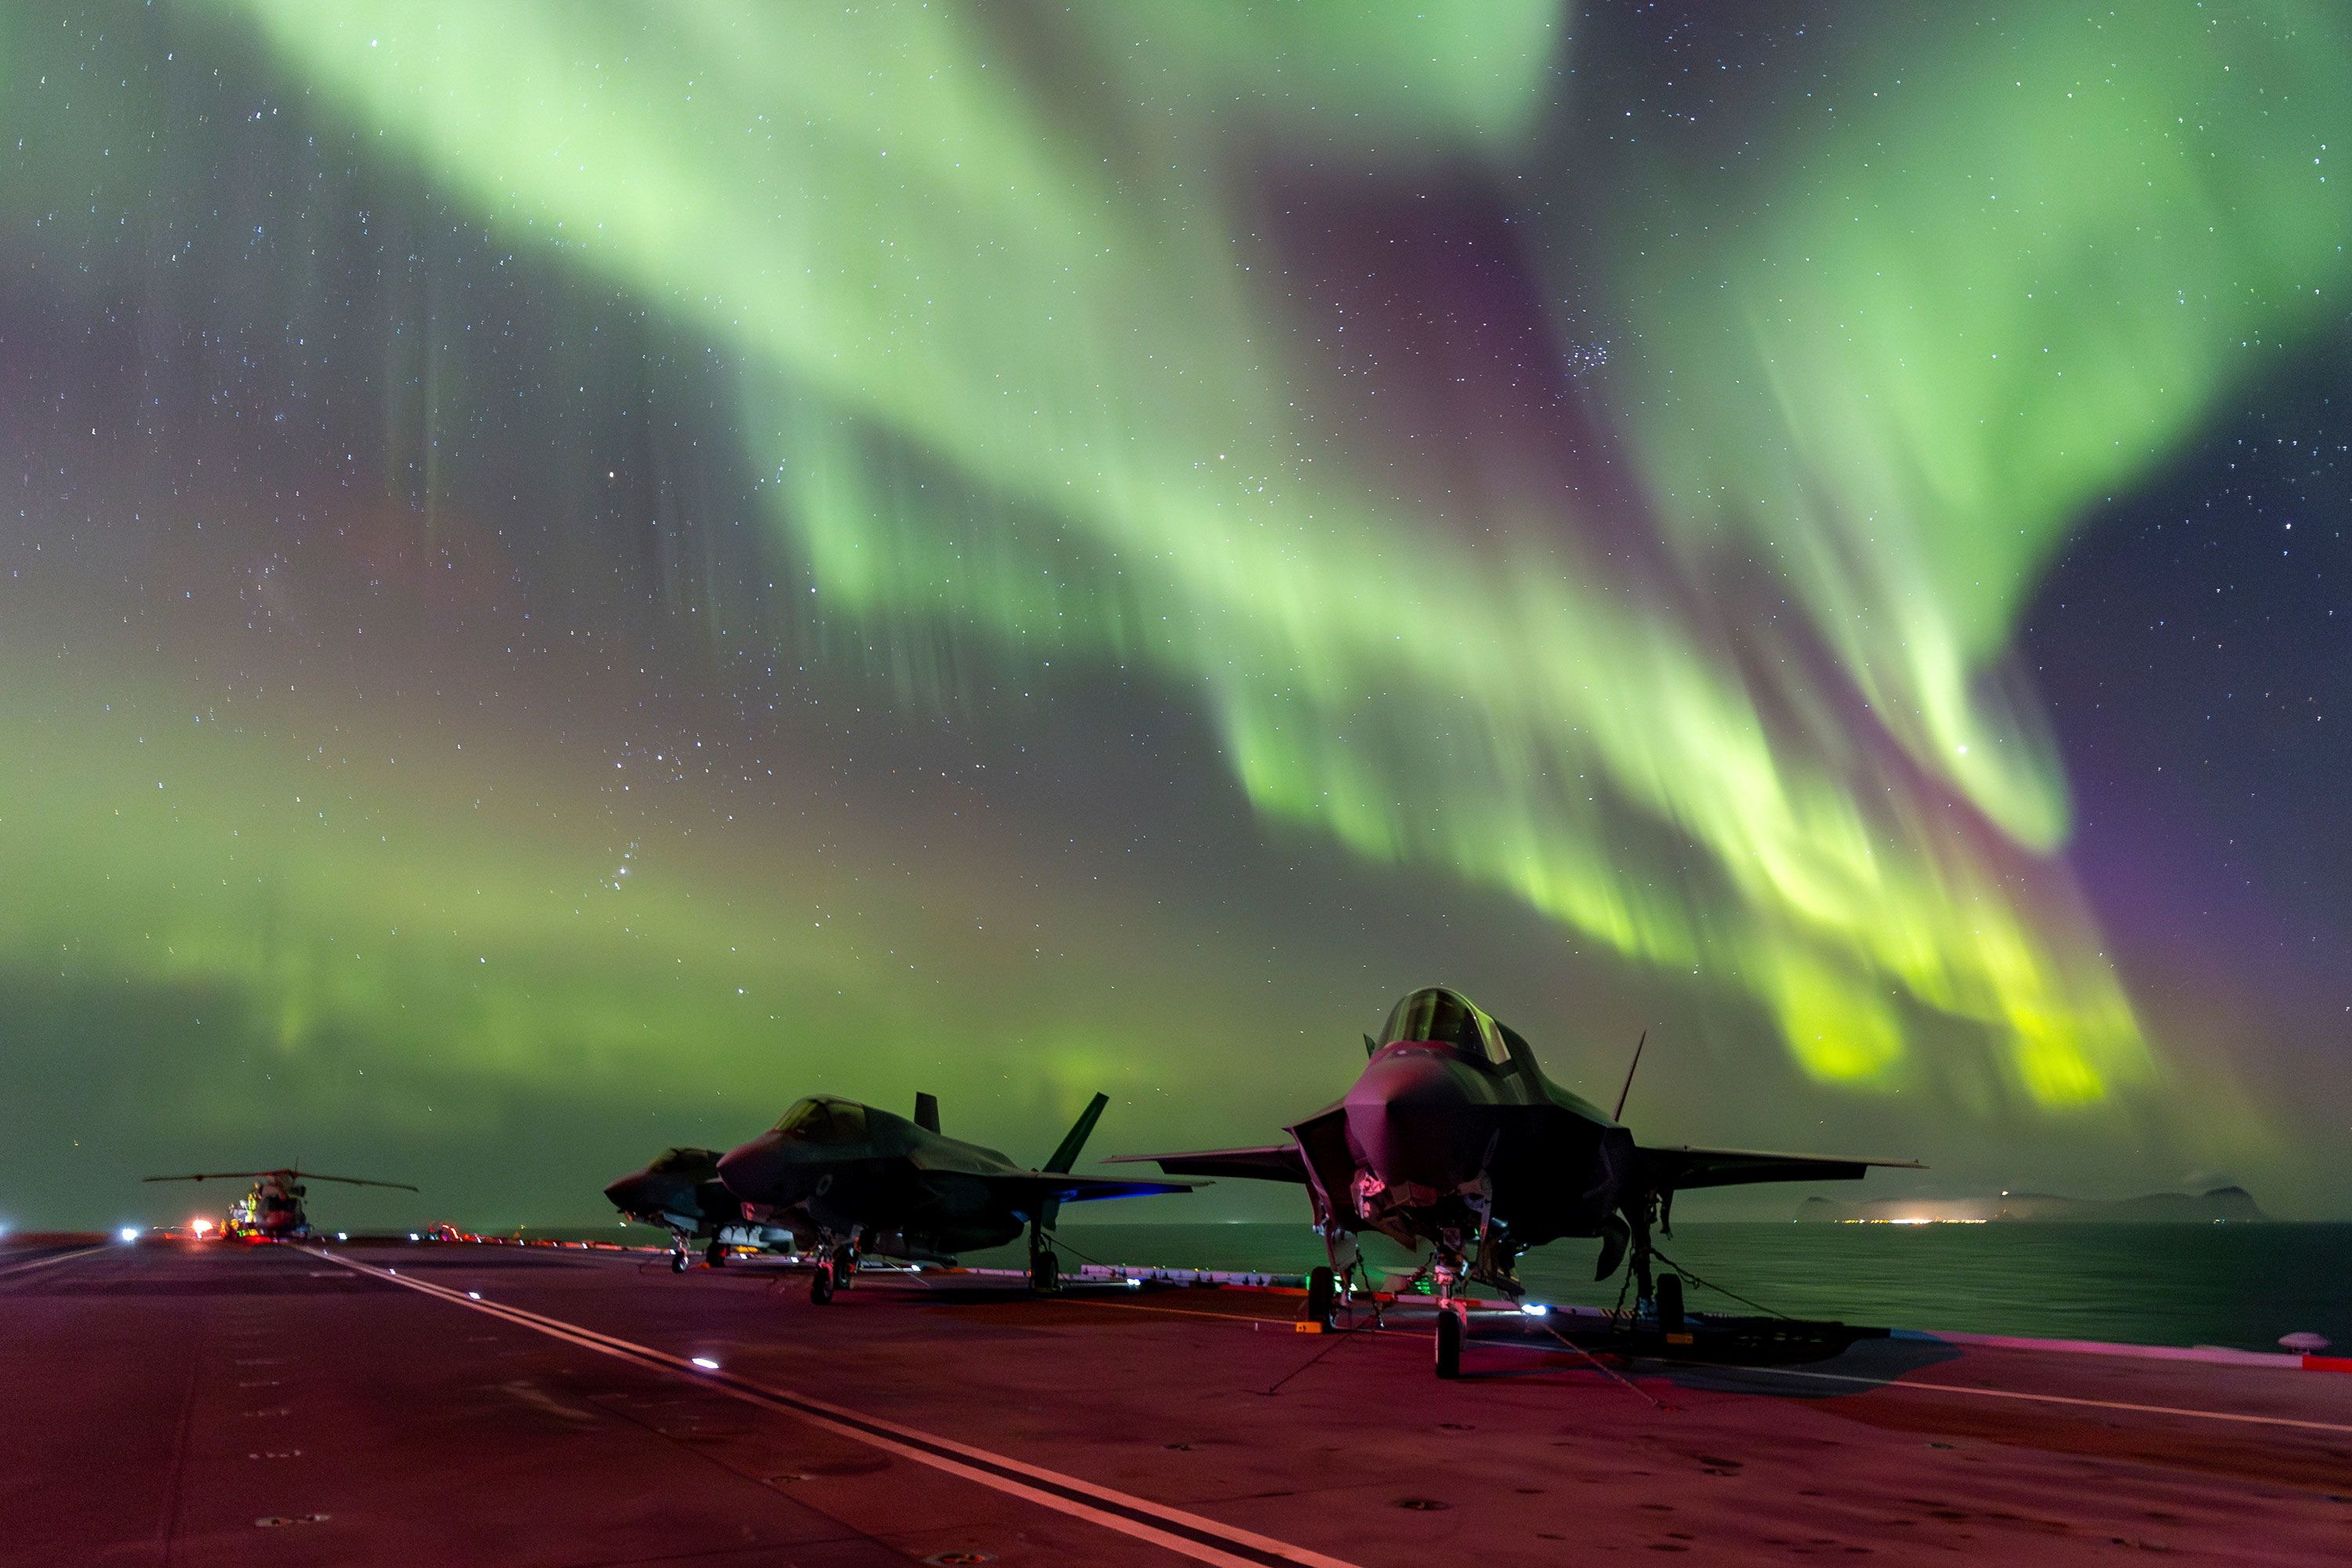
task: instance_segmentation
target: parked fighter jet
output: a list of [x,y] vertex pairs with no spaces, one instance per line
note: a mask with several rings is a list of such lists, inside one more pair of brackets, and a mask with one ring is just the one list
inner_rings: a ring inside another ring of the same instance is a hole
[[1669,1273],[1653,1293],[1651,1226],[1670,1232],[1673,1196],[1681,1189],[1754,1183],[1862,1178],[1869,1165],[1920,1166],[1906,1162],[1639,1145],[1612,1115],[1547,1079],[1524,1038],[1452,990],[1427,987],[1397,1003],[1378,1042],[1365,1037],[1369,1064],[1340,1101],[1287,1128],[1289,1141],[1273,1146],[1113,1158],[1156,1162],[1167,1174],[1250,1177],[1304,1184],[1332,1263],[1310,1277],[1309,1316],[1328,1318],[1336,1287],[1358,1264],[1357,1234],[1374,1230],[1417,1252],[1424,1242],[1434,1249],[1427,1268],[1438,1301],[1435,1351],[1439,1376],[1455,1376],[1467,1319],[1460,1290],[1471,1279],[1517,1299],[1524,1292],[1513,1270],[1521,1251],[1567,1236],[1603,1238],[1596,1279],[1609,1278],[1631,1250],[1640,1310],[1675,1329],[1683,1320],[1681,1279]]
[[672,1272],[685,1272],[691,1241],[707,1240],[706,1258],[710,1267],[722,1267],[728,1248],[736,1247],[790,1251],[794,1232],[780,1226],[746,1223],[741,1201],[728,1191],[718,1176],[719,1153],[707,1148],[672,1147],[642,1169],[605,1185],[603,1193],[626,1218],[669,1228],[673,1237]]
[[919,1094],[914,1121],[828,1095],[802,1100],[789,1109],[771,1131],[720,1157],[718,1170],[726,1188],[743,1201],[747,1217],[806,1216],[814,1228],[819,1262],[812,1281],[811,1299],[821,1305],[852,1282],[862,1254],[871,1252],[919,1262],[952,1263],[955,1253],[1008,1244],[1028,1229],[1033,1285],[1043,1291],[1055,1288],[1058,1264],[1046,1241],[1061,1204],[1190,1190],[1194,1184],[1075,1176],[1068,1172],[1108,1100],[1098,1093],[1040,1171],[1019,1167],[1001,1152],[941,1135],[936,1100]]
[[417,1192],[414,1185],[303,1172],[293,1168],[246,1173],[208,1173],[142,1178],[147,1182],[252,1179],[250,1190],[231,1205],[223,1229],[224,1237],[259,1237],[271,1240],[306,1237],[311,1228],[302,1201],[306,1194],[305,1181],[324,1180],[346,1184],[387,1187]]

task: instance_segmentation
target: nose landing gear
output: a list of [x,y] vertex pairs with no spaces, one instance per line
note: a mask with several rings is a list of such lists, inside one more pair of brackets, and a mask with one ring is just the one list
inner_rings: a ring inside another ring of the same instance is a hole
[[1459,1378],[1461,1352],[1466,1334],[1464,1310],[1451,1303],[1441,1303],[1436,1321],[1434,1345],[1434,1372],[1439,1378],[1450,1380]]
[[1461,1352],[1467,1337],[1467,1305],[1461,1294],[1465,1267],[1457,1233],[1445,1232],[1432,1257],[1430,1268],[1437,1305],[1434,1342],[1434,1368],[1437,1377],[1449,1380],[1460,1377]]
[[861,1255],[857,1237],[854,1233],[848,1239],[836,1241],[831,1237],[820,1233],[812,1250],[816,1260],[811,1278],[810,1299],[813,1304],[823,1305],[832,1301],[835,1291],[851,1288],[860,1265]]

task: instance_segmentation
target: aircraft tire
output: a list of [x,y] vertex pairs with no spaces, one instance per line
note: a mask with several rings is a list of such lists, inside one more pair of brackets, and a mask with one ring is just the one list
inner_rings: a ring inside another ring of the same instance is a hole
[[1452,1380],[1460,1376],[1460,1362],[1465,1329],[1462,1315],[1452,1307],[1442,1307],[1437,1314],[1434,1344],[1434,1369],[1438,1378]]
[[1677,1274],[1669,1272],[1661,1276],[1657,1282],[1655,1301],[1659,1327],[1663,1332],[1679,1332],[1685,1328],[1685,1318],[1683,1279]]
[[1333,1319],[1336,1296],[1336,1276],[1328,1266],[1314,1268],[1307,1278],[1306,1306],[1306,1320],[1328,1325]]
[[857,1254],[852,1247],[845,1246],[835,1251],[831,1270],[836,1289],[849,1289],[854,1283],[858,1267]]
[[835,1292],[834,1268],[831,1261],[819,1263],[811,1276],[810,1298],[813,1304],[821,1306],[831,1302]]
[[709,1267],[715,1268],[724,1267],[726,1259],[726,1248],[720,1241],[714,1237],[709,1244],[706,1249],[706,1261]]
[[671,1255],[670,1268],[674,1274],[681,1274],[686,1271],[688,1265],[687,1256],[683,1250],[674,1249]]
[[1057,1290],[1059,1283],[1057,1256],[1051,1249],[1040,1248],[1031,1256],[1031,1285],[1033,1291],[1040,1293],[1052,1293]]

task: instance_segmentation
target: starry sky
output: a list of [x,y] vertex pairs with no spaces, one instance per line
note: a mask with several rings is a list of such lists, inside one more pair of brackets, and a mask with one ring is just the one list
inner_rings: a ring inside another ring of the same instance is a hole
[[[1925,1157],[1921,1192],[2026,1186],[2099,1196],[2238,1179],[2282,1215],[2351,1216],[2352,876],[2347,321],[2352,21],[2324,4],[2075,8],[1705,4],[730,5],[215,0],[0,15],[0,477],[16,479],[0,574],[0,1222],[107,1224],[148,1215],[140,1173],[289,1161],[424,1184],[425,1195],[337,1194],[340,1214],[494,1225],[594,1219],[597,1186],[668,1143],[732,1144],[817,1089],[894,1106],[936,1091],[950,1129],[1034,1159],[1097,1088],[1114,1097],[1096,1152],[1256,1142],[1338,1095],[1397,994],[1452,983],[1526,1033],[1557,1079],[1607,1096],[1641,1030],[1652,1040],[1627,1118],[1648,1139]],[[1129,1217],[1289,1216],[1295,1197],[1224,1187]]]

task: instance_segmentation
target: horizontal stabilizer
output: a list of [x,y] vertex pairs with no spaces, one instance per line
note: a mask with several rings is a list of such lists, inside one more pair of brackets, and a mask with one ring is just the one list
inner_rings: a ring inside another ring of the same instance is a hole
[[1184,1176],[1225,1177],[1277,1181],[1302,1184],[1307,1180],[1306,1165],[1298,1146],[1293,1142],[1277,1145],[1200,1152],[1107,1157],[1101,1163],[1156,1163],[1166,1174]]
[[1717,1149],[1683,1147],[1638,1147],[1636,1154],[1644,1184],[1653,1191],[1668,1192],[1696,1188],[1766,1183],[1862,1179],[1869,1168],[1927,1169],[1920,1162]]

